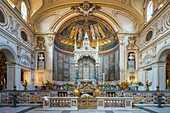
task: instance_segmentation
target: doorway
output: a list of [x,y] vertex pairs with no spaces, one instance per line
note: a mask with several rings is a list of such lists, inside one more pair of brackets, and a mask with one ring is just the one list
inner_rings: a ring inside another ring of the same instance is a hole
[[79,77],[77,78],[82,79],[94,79],[95,73],[96,73],[95,64],[95,60],[88,56],[83,56],[82,58],[78,60],[79,70]]
[[[6,83],[7,79],[7,64],[6,66],[7,59],[4,53],[2,53],[4,52],[0,50],[0,84],[6,87],[7,81]],[[3,88],[4,88],[4,87],[3,86]]]
[[[166,64],[166,81],[169,80],[170,82],[170,54],[167,55]],[[167,85],[166,83],[166,88],[168,88]]]
[[25,79],[28,83],[29,82],[29,78],[30,72],[29,70],[21,69],[21,81],[24,82],[25,82]]

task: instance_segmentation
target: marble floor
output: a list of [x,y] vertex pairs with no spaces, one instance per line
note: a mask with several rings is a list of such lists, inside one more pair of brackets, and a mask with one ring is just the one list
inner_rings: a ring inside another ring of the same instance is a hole
[[138,106],[132,108],[132,109],[116,110],[112,110],[100,111],[93,109],[81,109],[77,111],[63,111],[49,110],[45,110],[40,107],[34,106],[27,106],[13,107],[9,107],[5,106],[7,107],[0,107],[0,113],[170,113],[170,107],[166,107],[160,108],[152,106],[148,107],[150,106],[142,106],[138,107]]

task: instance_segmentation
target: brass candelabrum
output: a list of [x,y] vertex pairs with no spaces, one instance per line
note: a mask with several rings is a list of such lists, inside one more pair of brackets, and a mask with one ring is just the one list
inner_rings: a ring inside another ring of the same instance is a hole
[[4,78],[4,81],[0,81],[0,90],[7,88],[6,87],[6,80]]
[[170,83],[168,78],[167,81],[167,89],[170,90]]
[[128,83],[127,79],[126,81],[120,83],[119,80],[116,85],[117,87],[118,85],[119,90],[129,90],[130,89],[130,85],[132,85],[132,81],[131,83]]
[[27,84],[28,84],[27,80],[23,81],[25,82],[21,81],[21,84],[24,88],[24,90],[27,90]]
[[54,87],[56,83],[54,80],[53,83],[48,80],[47,79],[45,84],[43,80],[42,83],[42,85],[45,86],[46,91],[48,88],[48,90],[52,90]]
[[148,79],[146,82],[146,91],[149,91],[149,88],[152,84],[152,82],[148,82]]

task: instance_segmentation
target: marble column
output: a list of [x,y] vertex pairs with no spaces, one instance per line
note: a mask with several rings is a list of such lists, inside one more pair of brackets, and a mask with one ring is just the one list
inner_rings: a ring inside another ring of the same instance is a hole
[[161,90],[165,90],[166,88],[166,63],[158,63],[158,81],[160,89]]
[[34,86],[34,70],[32,68],[30,73],[31,75],[30,79],[31,77],[30,85],[33,86]]
[[158,65],[155,63],[156,64],[152,65],[152,69],[153,79],[152,83],[153,87],[153,90],[156,90],[156,86],[158,86],[158,75],[159,77],[158,70]]
[[16,86],[18,91],[18,89],[20,89],[21,74],[21,67],[15,63],[13,62],[9,62],[5,63],[7,64],[7,89],[12,90],[13,90],[13,87]]
[[120,48],[119,52],[120,58],[119,65],[120,63],[120,81],[125,81],[126,77],[125,79],[125,43],[124,45],[125,35],[123,34],[119,34],[118,37],[119,35]]
[[153,81],[154,79],[153,84],[153,86],[156,91],[156,86],[159,86],[160,88],[160,90],[165,90],[166,88],[166,63],[164,62],[160,62],[162,63],[156,63],[152,66],[153,70],[153,74],[152,72],[153,76]]
[[35,66],[34,64],[34,69],[37,70],[38,56],[38,52],[35,52],[35,57],[34,62]]

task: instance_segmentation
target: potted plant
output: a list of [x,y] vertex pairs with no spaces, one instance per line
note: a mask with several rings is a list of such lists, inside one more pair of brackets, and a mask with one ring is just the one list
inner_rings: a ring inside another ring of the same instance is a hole
[[110,90],[110,88],[108,84],[104,84],[104,90]]
[[69,84],[67,84],[69,83],[65,84],[64,88],[65,90],[69,90],[70,88]]
[[145,88],[142,82],[140,81],[139,81],[136,83],[137,87],[136,85],[136,90],[145,90]]

